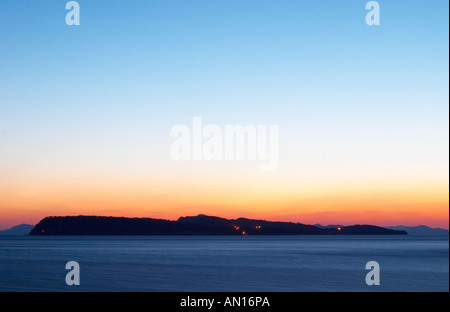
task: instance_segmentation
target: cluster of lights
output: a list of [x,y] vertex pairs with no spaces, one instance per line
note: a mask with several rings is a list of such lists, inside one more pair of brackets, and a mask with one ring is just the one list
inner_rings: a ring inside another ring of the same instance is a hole
[[[240,226],[235,225],[233,226],[236,231],[239,231],[240,230]],[[261,226],[257,225],[259,226],[255,226],[255,229],[260,229],[263,227]],[[246,231],[242,231],[242,235],[247,235],[247,232]]]
[[[240,230],[240,226],[235,226],[237,225],[233,226],[236,231]],[[247,234],[246,231],[242,231],[242,235],[246,235]]]

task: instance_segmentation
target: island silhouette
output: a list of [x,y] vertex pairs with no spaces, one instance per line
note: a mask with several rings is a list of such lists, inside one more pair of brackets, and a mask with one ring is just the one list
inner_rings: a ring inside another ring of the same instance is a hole
[[108,217],[100,216],[75,216],[47,217],[41,220],[31,231],[29,235],[407,235],[407,231],[390,229],[372,225],[363,225],[341,226],[334,228],[321,228],[317,226],[288,222],[278,222],[243,218],[229,219],[201,214],[196,216],[182,217],[175,221],[161,219],[145,218]]

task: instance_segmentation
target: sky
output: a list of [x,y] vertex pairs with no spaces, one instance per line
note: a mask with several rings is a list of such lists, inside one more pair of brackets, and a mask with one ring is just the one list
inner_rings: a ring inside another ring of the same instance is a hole
[[[0,230],[22,223],[35,224],[45,216],[98,215],[174,219],[200,213],[231,218],[245,217],[269,220],[329,224],[424,225],[449,228],[449,5],[448,1],[380,1],[380,26],[366,25],[366,1],[234,0],[110,0],[80,1],[80,26],[67,26],[65,0],[0,1]],[[170,155],[171,144],[170,129],[177,124],[192,126],[194,117],[201,117],[204,124],[224,125],[278,125],[278,167],[274,171],[260,172],[256,161],[174,161]]]

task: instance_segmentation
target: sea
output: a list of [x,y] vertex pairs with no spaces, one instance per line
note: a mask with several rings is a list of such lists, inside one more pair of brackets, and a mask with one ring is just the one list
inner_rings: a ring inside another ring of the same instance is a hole
[[[449,237],[377,236],[0,236],[0,292],[7,292],[314,292],[449,292]],[[366,264],[374,260],[378,265],[379,285],[367,285],[366,276],[374,277],[374,267]],[[79,285],[67,285],[66,277],[74,278],[74,273],[79,273]],[[79,270],[73,266],[65,267],[71,261],[77,261]]]

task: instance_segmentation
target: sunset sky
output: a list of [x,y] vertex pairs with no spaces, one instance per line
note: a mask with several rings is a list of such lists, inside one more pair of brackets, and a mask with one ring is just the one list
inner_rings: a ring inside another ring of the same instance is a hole
[[[22,223],[34,224],[48,215],[102,215],[174,219],[200,213],[231,218],[246,217],[270,220],[328,224],[424,225],[449,228],[449,1],[380,1],[381,26],[368,26],[365,22],[367,1],[217,0],[80,1],[81,26],[66,26],[66,0],[16,1],[0,1],[0,230]],[[192,125],[194,116],[200,116],[205,124],[277,125],[279,130],[279,161],[277,170],[261,173],[258,161],[173,161],[170,156],[170,128],[178,124]]]

